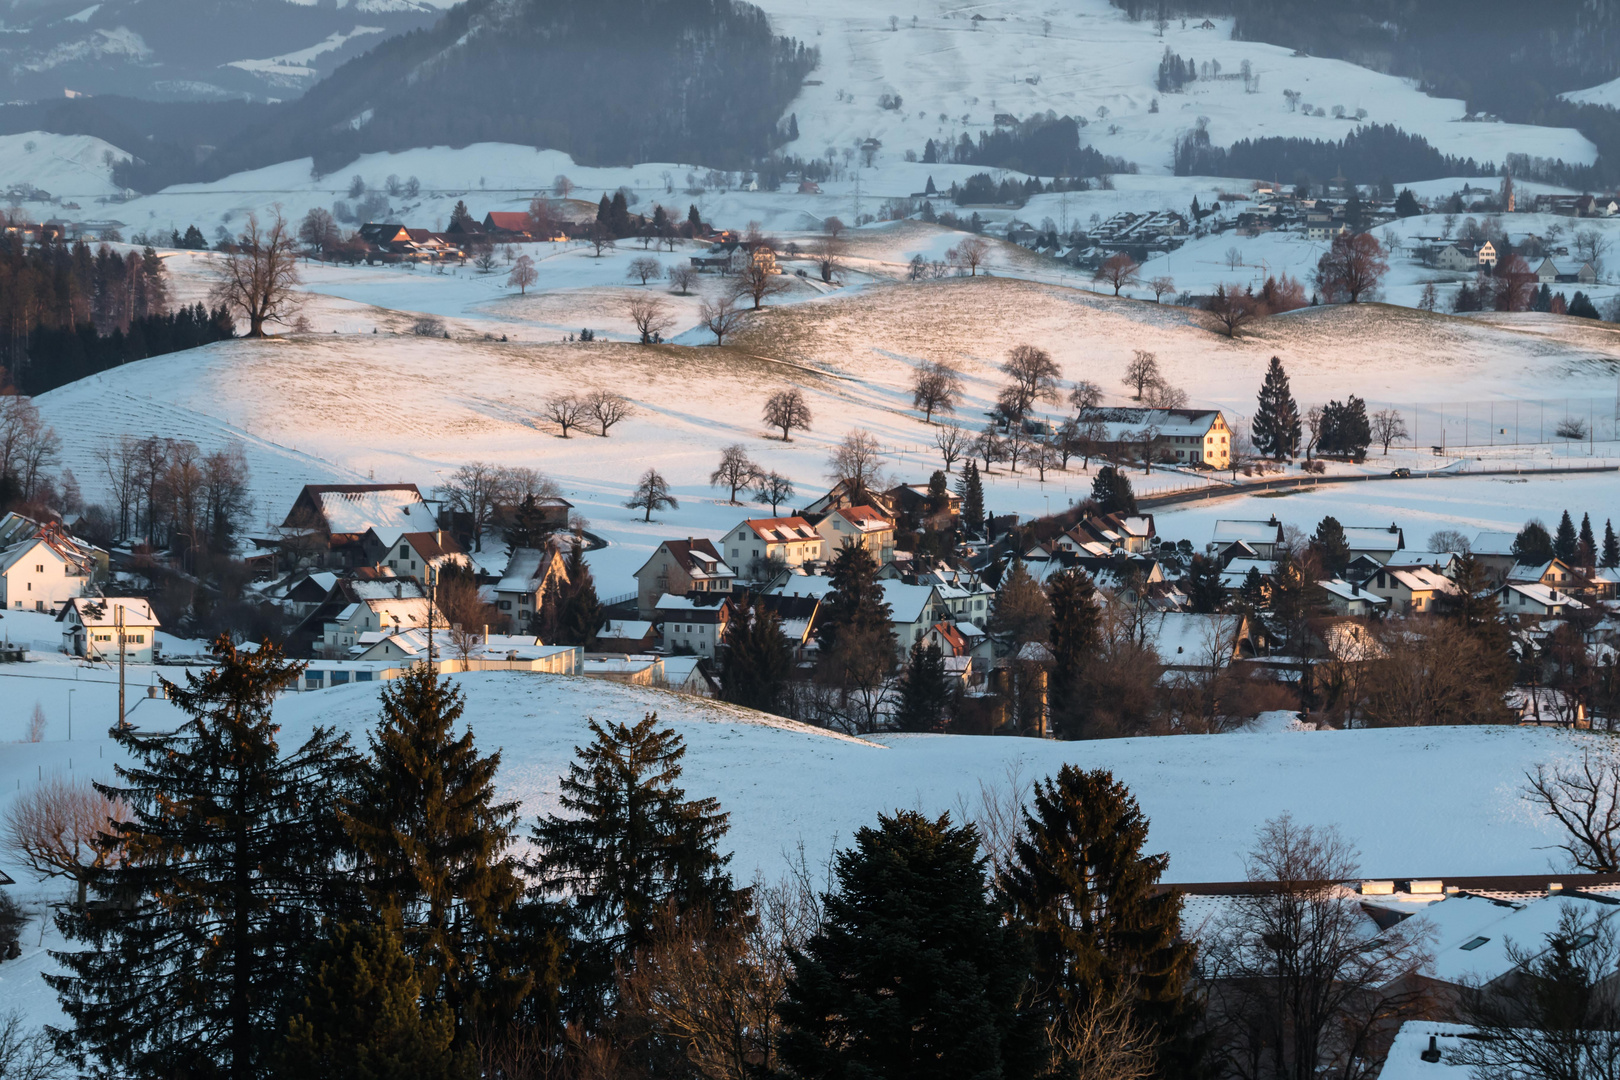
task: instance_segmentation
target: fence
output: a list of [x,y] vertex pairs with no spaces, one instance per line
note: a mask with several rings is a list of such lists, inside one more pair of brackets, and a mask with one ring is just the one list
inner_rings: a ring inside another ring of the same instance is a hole
[[[1408,430],[1407,442],[1413,447],[1443,447],[1447,450],[1481,447],[1563,443],[1574,453],[1581,453],[1580,443],[1589,450],[1599,443],[1620,441],[1620,422],[1617,418],[1617,401],[1610,398],[1568,398],[1560,399],[1505,399],[1490,401],[1428,403],[1404,406],[1398,403],[1368,404],[1369,415],[1384,407],[1399,412]],[[1373,450],[1381,450],[1381,444],[1375,437]]]

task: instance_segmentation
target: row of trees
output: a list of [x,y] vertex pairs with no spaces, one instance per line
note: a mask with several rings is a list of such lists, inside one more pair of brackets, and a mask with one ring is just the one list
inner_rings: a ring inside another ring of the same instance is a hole
[[1400,412],[1386,407],[1368,416],[1364,400],[1352,394],[1342,403],[1335,401],[1312,407],[1302,415],[1291,391],[1288,376],[1278,357],[1272,357],[1264,379],[1251,425],[1251,436],[1258,453],[1279,460],[1295,457],[1303,448],[1308,459],[1313,452],[1362,460],[1373,441],[1381,443],[1386,455],[1392,443],[1410,438]]
[[206,453],[190,440],[156,437],[139,438],[128,434],[102,441],[95,452],[107,493],[107,503],[86,507],[84,530],[93,538],[121,542],[138,539],[154,550],[173,550],[188,569],[195,569],[202,555],[231,556],[254,508],[249,490],[251,476],[242,446],[233,443]]

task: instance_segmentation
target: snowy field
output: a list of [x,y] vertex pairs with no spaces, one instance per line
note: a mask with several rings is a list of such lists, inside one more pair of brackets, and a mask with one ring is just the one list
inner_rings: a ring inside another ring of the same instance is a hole
[[[1171,854],[1167,881],[1241,881],[1245,854],[1260,823],[1286,811],[1307,824],[1336,824],[1359,850],[1362,873],[1378,878],[1542,872],[1549,867],[1554,836],[1521,796],[1523,774],[1533,763],[1563,761],[1594,737],[1512,728],[1267,733],[1063,743],[1007,738],[895,736],[865,742],[679,695],[579,678],[485,673],[456,677],[468,694],[467,719],[483,750],[501,750],[500,795],[521,801],[522,827],[557,807],[558,780],[577,746],[588,740],[585,718],[632,722],[651,710],[678,727],[689,747],[683,783],[690,797],[715,796],[732,817],[728,843],[737,877],[775,879],[801,843],[813,869],[880,813],[902,808],[935,813],[977,806],[982,788],[1048,776],[1065,763],[1110,769],[1134,791],[1153,825],[1147,846]],[[0,757],[0,804],[51,775],[108,780],[120,752],[104,733],[116,714],[116,685],[106,671],[78,670],[63,657],[0,672],[0,740],[17,739],[37,701],[49,717],[45,742],[5,742]],[[352,686],[283,696],[275,709],[284,747],[298,744],[318,722],[349,733],[361,744],[378,711],[377,687]],[[24,931],[24,958],[0,966],[0,1009],[21,1008],[35,1023],[57,1020],[55,998],[38,977],[53,966],[45,951],[63,942],[38,920]],[[144,728],[176,723],[180,716],[167,701],[141,698],[129,718]],[[24,869],[0,858],[34,911],[63,890],[37,887]],[[151,679],[151,669],[135,667],[130,680],[138,689]],[[75,724],[72,742],[65,737],[69,689]]]

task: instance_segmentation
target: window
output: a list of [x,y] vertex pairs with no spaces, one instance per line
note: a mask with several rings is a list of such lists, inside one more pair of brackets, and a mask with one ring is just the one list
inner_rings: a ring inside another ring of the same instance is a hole
[[305,685],[306,689],[317,689],[321,687],[322,683],[322,673],[315,671],[305,671]]
[[498,600],[498,606],[500,610],[510,610],[512,605],[510,600]]
[[145,634],[136,634],[132,639],[134,643],[139,645],[145,643]]
[[36,573],[44,573],[44,568],[43,564],[36,564]]
[[1490,938],[1485,936],[1477,936],[1458,947],[1463,951],[1472,951],[1482,946],[1490,941]]

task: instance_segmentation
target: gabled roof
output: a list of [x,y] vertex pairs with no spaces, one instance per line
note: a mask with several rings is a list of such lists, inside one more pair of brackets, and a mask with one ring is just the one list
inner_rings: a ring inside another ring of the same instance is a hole
[[1283,542],[1283,526],[1275,517],[1267,521],[1226,519],[1216,520],[1213,536],[1214,543],[1225,544],[1241,541],[1252,545],[1256,543],[1274,545]]
[[1499,556],[1512,556],[1514,553],[1512,549],[1517,535],[1511,532],[1483,531],[1478,533],[1470,548],[1471,552],[1476,555]]
[[692,578],[700,580],[735,577],[735,572],[723,559],[719,551],[710,540],[689,538],[685,540],[666,540],[659,545],[668,551],[677,564]]
[[300,523],[293,520],[300,508],[307,508],[315,513],[326,530],[333,534],[360,536],[373,527],[396,528],[411,531],[430,531],[436,528],[436,523],[416,484],[364,484],[360,485],[305,485],[283,524],[283,528],[297,528]]
[[833,511],[861,533],[869,533],[894,530],[894,524],[887,518],[870,507],[862,505],[839,508]]
[[1372,593],[1354,583],[1339,579],[1325,579],[1317,582],[1318,587],[1332,595],[1348,602],[1361,602],[1373,607],[1388,606],[1389,599]]
[[1349,548],[1355,551],[1395,551],[1404,547],[1404,533],[1396,525],[1385,527],[1343,527],[1343,533]]
[[1510,591],[1522,594],[1528,599],[1546,607],[1555,607],[1566,606],[1578,610],[1584,609],[1586,605],[1572,596],[1567,592],[1536,583],[1509,583],[1502,586],[1498,593]]
[[936,597],[936,589],[931,585],[908,585],[894,581],[878,581],[884,600],[890,607],[892,621],[904,623],[917,623],[926,616],[930,604]]
[[69,601],[57,615],[57,621],[65,621],[70,613],[74,614],[79,622],[88,627],[115,627],[119,621],[118,611],[122,611],[122,622],[125,627],[156,627],[161,626],[147,600],[140,598],[110,597],[78,597]]
[[786,542],[821,541],[821,537],[804,517],[793,516],[764,519],[746,519],[744,524],[767,542]]
[[485,227],[512,232],[527,232],[530,226],[529,216],[526,212],[514,211],[492,211],[487,213],[484,222]]

